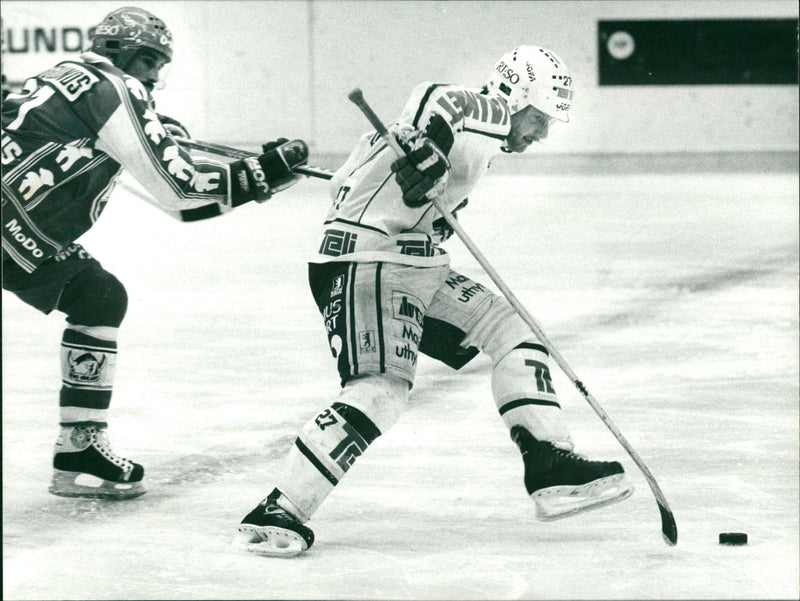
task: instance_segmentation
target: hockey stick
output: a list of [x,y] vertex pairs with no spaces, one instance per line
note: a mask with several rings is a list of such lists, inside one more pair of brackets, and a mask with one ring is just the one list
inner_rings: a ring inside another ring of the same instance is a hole
[[[642,459],[630,444],[563,357],[554,347],[540,325],[529,313],[497,273],[454,217],[443,205],[439,198],[433,198],[433,204],[502,293],[516,311],[546,348],[552,357],[634,461],[643,474],[655,497],[660,511],[662,526],[662,534],[666,543],[674,546],[677,542],[677,528],[674,516],[656,480]],[[395,138],[387,130],[380,119],[373,111],[365,99],[361,90],[357,88],[348,93],[348,99],[358,106],[370,123],[398,157],[404,157],[405,153]]]
[[[182,147],[189,148],[223,156],[230,158],[243,158],[255,156],[259,153],[242,150],[222,145],[179,137],[175,139]],[[333,172],[323,169],[304,165],[294,167],[292,170],[296,173],[322,179],[330,180],[333,176]]]

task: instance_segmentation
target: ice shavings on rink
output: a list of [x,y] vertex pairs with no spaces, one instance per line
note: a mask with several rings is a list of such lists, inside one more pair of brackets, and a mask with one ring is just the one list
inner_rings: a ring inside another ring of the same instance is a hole
[[[622,461],[637,492],[623,503],[558,522],[540,523],[522,484],[522,463],[491,401],[488,361],[481,356],[458,373],[422,357],[409,408],[394,428],[376,441],[311,522],[318,540],[307,555],[283,560],[233,553],[229,545],[241,517],[271,489],[271,481],[299,426],[339,390],[321,319],[307,290],[305,261],[314,249],[327,202],[326,184],[310,179],[267,203],[207,222],[180,225],[121,190],[82,244],[125,284],[131,299],[120,334],[118,368],[110,432],[116,451],[145,464],[149,492],[137,500],[114,503],[56,498],[47,493],[52,447],[57,433],[58,347],[63,321],[57,314],[46,318],[3,292],[3,501],[4,597],[10,599],[380,599],[562,599],[796,598],[798,587],[798,174],[698,174],[535,177],[497,174],[484,179],[459,221],[651,468],[675,512],[680,542],[672,549],[661,540],[658,508],[640,472],[556,367],[551,371],[579,452]],[[446,245],[458,270],[492,286],[455,237]],[[747,547],[719,546],[716,535],[724,531],[748,532]]]

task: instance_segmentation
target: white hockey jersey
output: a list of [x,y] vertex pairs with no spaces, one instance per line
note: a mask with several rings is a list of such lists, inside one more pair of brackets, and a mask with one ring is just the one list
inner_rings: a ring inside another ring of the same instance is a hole
[[[449,258],[440,246],[433,223],[442,217],[431,202],[417,209],[406,206],[389,165],[398,158],[375,131],[362,136],[345,163],[334,175],[331,181],[332,206],[325,220],[322,242],[314,262],[344,261],[379,261],[425,266],[448,264]],[[450,176],[442,201],[447,210],[453,211],[466,199],[489,166],[491,160],[499,151],[510,130],[510,114],[505,101],[493,94],[459,86],[424,83],[415,87],[398,120],[389,130],[396,128],[398,123],[409,124],[424,131],[431,116],[435,113],[445,118],[453,129],[454,143],[448,157],[451,164]]]

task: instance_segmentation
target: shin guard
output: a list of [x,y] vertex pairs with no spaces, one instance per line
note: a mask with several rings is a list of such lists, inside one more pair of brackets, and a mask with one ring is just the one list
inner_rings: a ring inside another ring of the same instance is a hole
[[523,342],[514,348],[494,364],[492,375],[492,390],[499,412],[509,429],[515,426],[521,426],[528,430],[537,440],[549,441],[559,447],[569,451],[573,448],[572,439],[564,421],[550,375],[547,349],[540,344],[531,342]]
[[285,465],[284,473],[277,486],[282,492],[281,504],[303,522],[308,521],[327,496],[374,440],[395,423],[408,395],[408,382],[389,376],[368,376],[349,381],[343,390],[339,400],[310,420],[303,426],[290,452]]

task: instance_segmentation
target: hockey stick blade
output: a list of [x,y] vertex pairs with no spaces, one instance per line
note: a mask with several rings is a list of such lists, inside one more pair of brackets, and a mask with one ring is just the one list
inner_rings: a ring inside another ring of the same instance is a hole
[[[177,137],[176,140],[180,146],[226,157],[239,159],[248,157],[257,156],[258,153],[242,150],[218,144]],[[322,179],[329,180],[333,177],[333,172],[320,168],[304,165],[297,166],[292,169],[295,173]]]
[[677,544],[678,535],[676,522],[673,514],[666,505],[659,502],[658,504],[661,516],[662,524],[662,534],[666,543],[671,546],[673,546]]
[[[554,347],[538,322],[526,309],[502,279],[461,225],[444,205],[439,197],[435,197],[431,202],[514,309],[540,341],[548,350],[551,357],[575,386],[641,471],[652,491],[658,504],[662,520],[662,534],[666,544],[673,545],[677,544],[677,528],[674,517],[656,480],[644,462],[601,406],[578,378],[574,371],[559,352]],[[406,155],[393,135],[389,133],[380,119],[369,106],[360,89],[356,88],[349,93],[348,97],[362,112],[374,128],[399,158]]]

